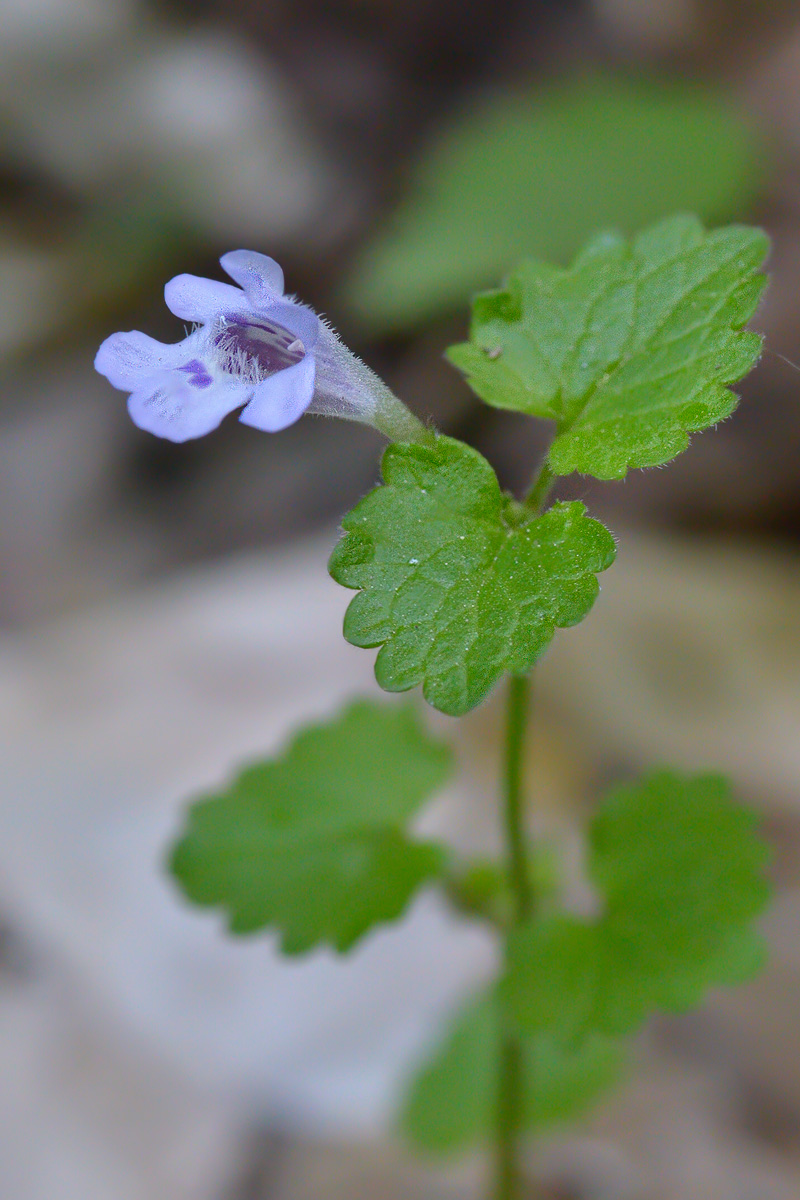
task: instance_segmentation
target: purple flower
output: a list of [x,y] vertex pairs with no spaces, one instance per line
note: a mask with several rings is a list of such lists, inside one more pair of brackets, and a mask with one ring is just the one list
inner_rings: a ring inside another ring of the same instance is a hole
[[374,425],[396,440],[416,440],[431,436],[387,386],[343,344],[334,331],[308,307],[283,294],[283,271],[273,259],[253,251],[239,250],[222,255],[221,265],[238,286],[185,274],[174,277],[165,287],[165,303],[176,316],[194,324],[194,329],[181,343],[163,344],[138,331],[113,334],[104,341],[95,357],[95,368],[117,388],[129,393],[128,410],[136,426],[177,443],[209,433],[233,410],[243,408],[239,420],[260,430],[275,432],[295,423],[304,412],[338,416]]

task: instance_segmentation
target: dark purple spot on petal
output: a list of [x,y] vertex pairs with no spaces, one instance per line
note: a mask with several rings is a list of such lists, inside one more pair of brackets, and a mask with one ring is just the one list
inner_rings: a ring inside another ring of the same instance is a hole
[[213,382],[213,378],[208,372],[204,364],[197,359],[193,359],[176,369],[191,376],[188,381],[191,386],[201,389],[210,386]]

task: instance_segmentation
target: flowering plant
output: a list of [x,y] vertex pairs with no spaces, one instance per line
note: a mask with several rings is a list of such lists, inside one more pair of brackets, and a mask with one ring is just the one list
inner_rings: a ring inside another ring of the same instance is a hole
[[424,1149],[453,1151],[487,1138],[495,1142],[493,1192],[497,1200],[520,1197],[520,1145],[532,1128],[568,1117],[590,1102],[618,1071],[626,1037],[657,1010],[680,1011],[698,1002],[708,988],[748,978],[761,962],[761,946],[751,924],[766,903],[765,849],[722,776],[659,771],[611,790],[585,828],[585,869],[599,902],[591,918],[570,912],[559,879],[544,885],[536,872],[522,767],[532,667],[556,634],[587,616],[617,552],[614,537],[577,502],[547,502],[559,479],[574,472],[618,480],[631,468],[664,464],[688,447],[689,435],[728,417],[738,402],[730,388],[757,360],[762,339],[745,329],[763,289],[764,234],[738,225],[707,233],[693,217],[679,216],[628,239],[606,234],[591,242],[567,269],[525,261],[500,288],[475,297],[469,340],[448,354],[484,402],[554,423],[554,437],[524,496],[504,493],[490,464],[476,450],[421,423],[310,309],[283,295],[283,273],[266,256],[238,250],[220,260],[239,287],[183,275],[166,285],[168,307],[197,327],[178,345],[164,346],[140,333],[115,334],[102,345],[95,365],[115,386],[130,392],[129,409],[136,424],[175,441],[205,434],[237,407],[246,424],[276,432],[310,411],[370,422],[391,438],[382,460],[382,481],[342,520],[343,535],[328,564],[333,578],[354,592],[343,631],[353,645],[378,649],[374,671],[383,690],[400,693],[420,686],[426,702],[454,718],[471,710],[506,678],[506,727],[500,786],[505,853],[502,863],[464,864],[450,848],[415,837],[410,822],[454,767],[449,749],[425,731],[416,708],[358,701],[334,720],[302,730],[282,756],[247,769],[223,792],[195,803],[171,858],[174,875],[191,901],[224,909],[233,933],[276,930],[288,955],[326,943],[343,953],[376,925],[399,918],[420,886],[438,884],[458,910],[491,924],[502,946],[499,978],[459,1014],[450,1035],[413,1084],[404,1111],[404,1130]]

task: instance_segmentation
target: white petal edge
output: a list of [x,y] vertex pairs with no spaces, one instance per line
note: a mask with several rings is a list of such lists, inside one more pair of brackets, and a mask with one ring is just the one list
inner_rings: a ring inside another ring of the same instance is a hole
[[297,421],[309,407],[313,396],[316,370],[313,356],[307,354],[301,361],[275,374],[255,387],[252,398],[240,416],[240,420],[247,425],[266,432],[276,432],[286,428]]
[[283,294],[284,288],[284,277],[282,269],[278,263],[270,257],[251,250],[236,250],[224,254],[220,259],[220,263],[227,274],[243,288],[249,300],[255,305],[260,307]]
[[170,280],[164,287],[165,302],[172,313],[182,319],[203,324],[211,322],[222,314],[236,313],[249,314],[252,310],[243,290],[221,281],[211,280],[189,274],[181,274]]

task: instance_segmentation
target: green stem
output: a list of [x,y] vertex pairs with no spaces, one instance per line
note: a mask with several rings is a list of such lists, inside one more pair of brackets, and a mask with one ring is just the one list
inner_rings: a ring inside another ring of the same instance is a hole
[[514,902],[514,924],[526,922],[530,915],[533,897],[528,871],[528,864],[523,817],[522,769],[525,733],[528,711],[530,681],[528,675],[510,675],[507,705],[504,780],[504,820],[509,878]]
[[[533,905],[533,891],[529,875],[523,815],[523,756],[529,697],[529,677],[512,675],[510,679],[507,706],[504,775],[504,824],[508,877],[513,900],[513,912],[507,936],[530,917]],[[522,1048],[518,1033],[506,1028],[501,1030],[496,1139],[496,1154],[494,1200],[519,1200],[521,1192],[521,1177],[519,1157],[522,1116]]]
[[534,479],[528,492],[523,499],[523,505],[528,509],[538,514],[542,507],[555,481],[555,477],[546,458]]
[[435,442],[435,431],[421,422],[385,385],[381,385],[378,402],[372,421],[375,427],[391,441],[408,442],[431,443]]
[[[523,770],[524,746],[530,698],[530,676],[511,675],[507,705],[504,774],[504,806],[503,813],[508,877],[513,902],[511,919],[507,927],[505,953],[507,958],[509,940],[516,928],[528,921],[533,914],[534,892],[529,872],[524,823]],[[494,1200],[520,1200],[522,1180],[519,1159],[522,1121],[523,1087],[523,1065],[522,1046],[518,1033],[506,1026],[501,1031],[498,1090]],[[545,458],[522,502],[524,507],[536,516],[540,513],[556,478]]]
[[520,1200],[522,1181],[519,1160],[519,1146],[520,1118],[522,1095],[522,1075],[521,1048],[518,1037],[506,1036],[500,1046],[499,1079],[494,1200]]

